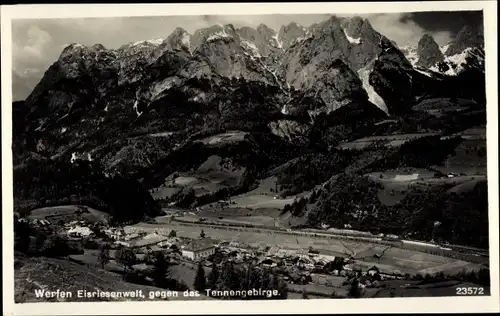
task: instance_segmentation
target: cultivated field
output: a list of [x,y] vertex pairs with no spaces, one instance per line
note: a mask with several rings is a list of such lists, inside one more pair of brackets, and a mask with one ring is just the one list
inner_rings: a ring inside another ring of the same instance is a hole
[[487,134],[486,127],[486,125],[479,126],[467,129],[461,132],[456,133],[455,135],[459,135],[463,138],[467,140],[485,140]]
[[487,169],[486,144],[485,138],[482,139],[477,135],[470,135],[457,146],[452,154],[444,161],[444,165],[438,168],[441,172],[446,173],[450,172],[463,173],[469,175],[486,175]]
[[338,146],[339,149],[362,149],[371,145],[377,141],[381,141],[385,142],[385,147],[396,147],[400,146],[406,142],[424,137],[438,135],[438,133],[414,133],[412,134],[404,134],[381,136],[373,136],[361,138],[350,142],[343,143]]
[[27,217],[32,219],[47,220],[55,222],[61,220],[64,222],[68,222],[76,220],[84,219],[90,222],[108,222],[109,215],[101,211],[96,210],[92,208],[84,206],[72,205],[65,205],[63,206],[46,207],[32,210]]
[[383,185],[383,189],[379,190],[378,195],[380,201],[386,205],[393,205],[402,200],[405,196],[407,191],[413,188],[425,188],[435,186],[439,186],[447,184],[455,186],[448,192],[461,192],[470,191],[478,183],[482,181],[486,181],[486,176],[480,175],[465,175],[449,177],[435,177],[434,172],[423,169],[410,169],[406,170],[395,170],[365,174],[372,180]]
[[181,191],[182,189],[178,187],[162,186],[159,187],[154,189],[155,190],[150,190],[150,193],[154,200],[161,200],[165,199],[170,198],[175,194]]
[[258,187],[248,192],[241,195],[241,196],[254,195],[266,195],[273,196],[277,193],[270,191],[276,189],[277,178],[276,176],[273,176],[260,180],[259,181]]
[[245,168],[232,168],[231,166],[227,166],[220,156],[209,156],[206,161],[199,166],[195,172],[180,175],[176,177],[169,176],[161,186],[151,190],[152,198],[159,199],[169,198],[184,188],[190,188],[194,189],[196,196],[201,196],[207,194],[213,194],[222,189],[234,187],[239,185],[245,171]]
[[198,140],[198,142],[200,142],[206,145],[218,145],[230,143],[236,143],[244,140],[244,139],[247,134],[247,133],[239,131],[230,131],[232,132],[228,132],[220,134],[214,135]]
[[257,209],[264,208],[268,208],[283,209],[285,205],[293,203],[294,198],[289,198],[283,199],[277,198],[267,195],[245,195],[243,196],[237,196],[231,199],[235,203],[233,207],[244,208]]
[[293,203],[295,197],[281,198],[275,197],[275,193],[271,192],[271,188],[275,189],[276,180],[275,176],[260,180],[258,187],[251,191],[232,197],[229,204],[224,205],[218,202],[209,204],[199,207],[198,216],[206,218],[208,221],[216,223],[243,224],[273,227],[275,219],[282,217],[281,212],[285,205]]
[[462,109],[466,109],[477,106],[476,102],[472,100],[457,98],[456,100],[452,100],[448,98],[430,98],[421,101],[412,108],[415,110],[424,110],[422,111],[431,110],[445,110]]

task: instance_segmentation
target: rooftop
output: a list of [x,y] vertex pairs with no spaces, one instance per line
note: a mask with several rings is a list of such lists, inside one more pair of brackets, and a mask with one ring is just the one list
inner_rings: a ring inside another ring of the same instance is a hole
[[215,247],[215,242],[209,238],[204,238],[200,239],[197,239],[193,240],[184,247],[183,250],[192,251],[199,251]]

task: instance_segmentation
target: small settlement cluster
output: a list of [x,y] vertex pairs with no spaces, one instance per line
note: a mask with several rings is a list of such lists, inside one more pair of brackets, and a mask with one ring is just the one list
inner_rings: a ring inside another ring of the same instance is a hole
[[[337,256],[320,253],[311,248],[298,250],[284,249],[278,246],[247,244],[234,241],[225,241],[215,240],[206,235],[201,228],[198,238],[187,238],[178,236],[175,230],[164,225],[154,228],[137,226],[111,227],[105,224],[89,223],[81,220],[65,223],[60,227],[59,232],[65,233],[68,238],[74,241],[93,241],[96,245],[105,241],[111,244],[113,248],[121,247],[130,248],[136,253],[137,263],[131,267],[135,270],[148,269],[150,264],[144,258],[150,253],[161,252],[169,257],[172,263],[177,264],[194,266],[199,263],[208,268],[215,264],[228,260],[236,264],[242,264],[251,263],[256,266],[271,270],[276,273],[292,287],[296,285],[313,284],[331,287],[346,285],[348,280],[357,277],[361,288],[377,287],[377,283],[384,279],[400,278],[392,273],[385,273],[375,266],[361,268],[351,256]],[[44,227],[52,224],[48,220],[35,220],[34,224]],[[181,280],[188,285],[193,280]]]

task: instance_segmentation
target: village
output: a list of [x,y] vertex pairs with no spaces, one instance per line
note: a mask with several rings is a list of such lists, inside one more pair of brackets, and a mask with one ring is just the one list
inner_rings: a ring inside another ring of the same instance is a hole
[[300,249],[285,249],[277,245],[265,245],[246,244],[236,241],[218,240],[206,235],[201,226],[198,238],[179,237],[176,231],[167,224],[163,224],[152,230],[147,231],[135,225],[114,227],[104,223],[89,222],[85,220],[75,220],[64,223],[60,222],[55,224],[47,220],[31,219],[22,219],[39,228],[50,230],[84,247],[82,253],[68,256],[70,260],[87,265],[99,266],[99,248],[103,243],[110,246],[110,259],[104,267],[109,270],[114,271],[122,269],[115,256],[118,249],[131,249],[136,256],[129,268],[138,273],[150,271],[154,268],[151,258],[160,253],[167,257],[173,270],[181,282],[188,288],[192,287],[197,266],[201,264],[205,270],[205,274],[209,274],[214,264],[229,261],[237,265],[251,264],[276,274],[287,283],[288,291],[292,294],[303,295],[306,291],[320,298],[332,298],[332,291],[338,295],[347,295],[348,286],[353,278],[358,278],[360,291],[379,288],[381,281],[388,280],[404,279],[404,275],[388,271],[382,271],[375,265],[369,268],[358,265],[355,259],[346,254],[345,256],[335,256],[321,253],[311,247]]

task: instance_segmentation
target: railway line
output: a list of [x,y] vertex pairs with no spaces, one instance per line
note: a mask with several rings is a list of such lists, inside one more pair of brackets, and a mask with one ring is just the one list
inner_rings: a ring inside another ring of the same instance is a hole
[[358,232],[335,233],[306,230],[294,230],[275,227],[262,227],[247,225],[223,224],[215,224],[211,223],[186,221],[173,218],[171,223],[176,223],[184,226],[203,227],[233,231],[240,231],[276,234],[295,236],[304,236],[314,238],[321,238],[352,241],[363,242],[394,247],[402,249],[420,252],[457,259],[474,263],[484,263],[488,261],[489,255],[487,250],[470,247],[453,245],[446,245],[445,247],[435,244],[423,242],[398,239],[388,239],[381,237],[369,236],[370,233]]

